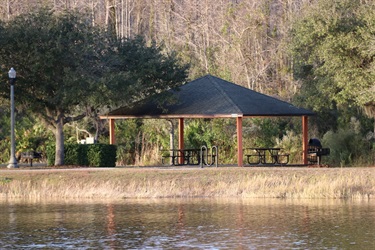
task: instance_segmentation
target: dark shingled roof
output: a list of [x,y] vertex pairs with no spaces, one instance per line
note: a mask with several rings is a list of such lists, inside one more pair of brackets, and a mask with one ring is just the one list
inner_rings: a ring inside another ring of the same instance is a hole
[[253,116],[311,116],[315,113],[305,109],[296,107],[291,104],[246,88],[210,75],[206,75],[181,86],[179,91],[173,91],[177,99],[176,103],[168,105],[162,108],[158,107],[157,102],[153,99],[137,104],[132,108],[124,107],[114,110],[101,118],[130,118],[134,117],[153,118],[165,118],[169,117],[178,118],[201,117],[220,117]]

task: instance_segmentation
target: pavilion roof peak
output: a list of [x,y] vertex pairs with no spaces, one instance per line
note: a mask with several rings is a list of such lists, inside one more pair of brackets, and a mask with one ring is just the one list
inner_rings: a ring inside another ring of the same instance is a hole
[[162,117],[226,117],[235,115],[240,116],[294,116],[315,115],[311,111],[297,107],[291,104],[273,97],[269,96],[263,94],[233,83],[211,75],[206,75],[180,86],[179,90],[171,91],[176,98],[176,102],[172,104],[167,104],[162,109],[158,104],[153,97],[146,101],[135,104],[133,108],[123,107],[109,112],[106,117],[120,118],[133,117],[155,118]]

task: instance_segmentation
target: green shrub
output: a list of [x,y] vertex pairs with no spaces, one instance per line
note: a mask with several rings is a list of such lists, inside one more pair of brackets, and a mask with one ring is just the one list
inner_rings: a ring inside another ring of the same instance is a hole
[[[116,150],[117,150],[115,145],[101,144],[66,144],[64,150],[64,164],[67,165],[88,166],[99,167],[116,167]],[[55,157],[55,146],[47,147],[47,160],[49,166],[54,165]]]
[[10,142],[8,138],[3,138],[5,139],[0,140],[0,155],[1,163],[5,163],[9,161],[10,157]]
[[89,165],[88,156],[87,157],[88,146],[90,145],[76,144],[66,144],[64,149],[65,155],[64,159],[65,165],[78,165],[85,166]]
[[87,154],[87,158],[89,162],[89,166],[102,167],[115,167],[116,165],[116,147],[115,145],[103,144],[92,144],[88,145],[85,146],[88,146]]
[[323,137],[322,143],[324,147],[330,148],[330,155],[326,158],[329,164],[340,166],[347,166],[355,164],[360,165],[364,163],[363,155],[370,155],[371,149],[368,141],[363,138],[360,134],[351,129],[341,129],[336,132],[328,131]]
[[124,144],[117,144],[117,163],[120,165],[134,165],[135,161],[135,150],[133,149],[129,149],[128,145]]
[[302,161],[302,135],[300,134],[296,135],[294,131],[288,130],[283,136],[281,139],[276,138],[276,146],[282,148],[282,152],[283,151],[290,154],[289,159],[289,163],[301,163]]
[[47,165],[50,166],[54,165],[55,159],[55,146],[47,146],[46,149]]

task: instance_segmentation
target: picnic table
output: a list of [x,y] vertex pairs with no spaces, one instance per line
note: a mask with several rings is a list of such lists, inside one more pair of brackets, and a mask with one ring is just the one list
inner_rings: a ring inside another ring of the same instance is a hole
[[211,166],[213,165],[218,166],[218,150],[217,146],[213,146],[213,147],[208,149],[205,145],[200,148],[180,149],[161,150],[163,151],[162,158],[162,164],[167,164],[166,159],[170,160],[170,164],[175,166],[180,165],[200,165],[201,167],[206,166]]
[[40,152],[33,151],[29,151],[27,152],[21,152],[20,157],[20,159],[23,159],[29,162],[30,162],[30,165],[32,168],[33,164],[33,160],[36,159],[41,159],[42,157],[42,153]]
[[[200,149],[171,149],[169,150],[163,150],[163,152],[165,152],[162,157],[162,164],[165,164],[165,160],[169,157],[171,165],[198,165],[200,164]],[[179,159],[183,158],[182,164],[180,163]]]
[[244,149],[251,152],[249,153],[244,153],[247,158],[247,160],[248,164],[252,165],[263,164],[273,164],[273,165],[277,164],[284,165],[288,163],[289,161],[289,154],[285,153],[281,153],[282,148],[264,147],[256,147],[252,148],[248,148]]

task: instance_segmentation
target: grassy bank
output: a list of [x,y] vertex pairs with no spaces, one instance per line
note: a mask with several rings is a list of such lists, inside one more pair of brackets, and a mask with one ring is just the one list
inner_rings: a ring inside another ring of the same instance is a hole
[[172,197],[259,197],[282,198],[320,198],[361,199],[370,199],[375,197],[375,168],[257,168],[223,168],[194,168],[172,169],[142,168],[122,168],[104,169],[86,168],[63,170],[0,170],[0,197],[42,198],[108,198],[112,199],[125,198]]

